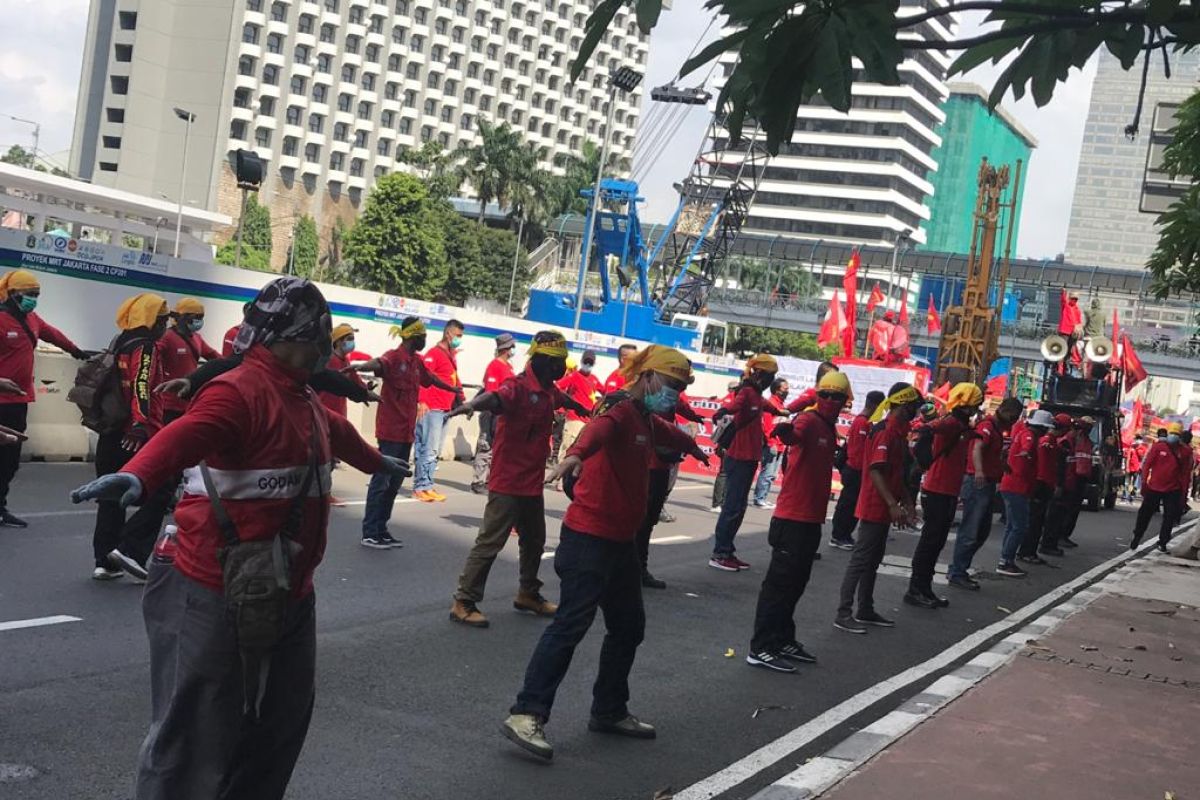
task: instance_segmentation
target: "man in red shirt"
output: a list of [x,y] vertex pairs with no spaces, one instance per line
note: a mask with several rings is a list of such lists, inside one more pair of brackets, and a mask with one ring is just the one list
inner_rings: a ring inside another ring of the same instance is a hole
[[[332,350],[327,368],[339,374],[345,375],[365,390],[366,386],[355,369],[351,369],[350,355],[355,349],[356,345],[355,334],[358,330],[346,323],[341,323],[332,329]],[[342,394],[325,391],[319,391],[318,397],[324,406],[331,411],[345,417],[348,409],[348,398]]]
[[826,516],[831,485],[834,455],[837,445],[836,423],[841,410],[852,396],[848,378],[840,372],[830,372],[818,382],[815,407],[800,413],[792,422],[779,422],[775,427],[778,439],[791,448],[791,459],[769,528],[768,541],[772,549],[770,563],[758,595],[753,636],[746,660],[748,664],[777,672],[796,672],[792,662],[811,663],[817,661],[796,638],[795,609],[806,588],[821,538],[821,528]]
[[858,521],[854,514],[861,488],[866,446],[871,426],[870,418],[884,398],[883,392],[876,390],[867,393],[862,411],[854,418],[848,431],[845,443],[845,462],[839,469],[842,487],[832,518],[830,546],[841,550],[853,550],[854,544],[853,533]]
[[873,428],[868,441],[864,464],[867,474],[855,509],[859,520],[858,537],[841,586],[840,601],[833,626],[849,633],[866,634],[868,625],[893,628],[894,622],[875,611],[873,594],[877,570],[884,555],[890,525],[908,526],[914,518],[915,509],[905,481],[905,458],[908,448],[907,440],[911,423],[924,401],[919,391],[909,383],[895,383],[872,417]]
[[689,453],[705,463],[708,459],[692,438],[659,416],[676,408],[679,393],[692,381],[690,361],[673,348],[651,345],[626,362],[625,392],[588,424],[576,443],[551,474],[550,482],[570,474],[578,477],[563,524],[553,562],[560,579],[560,605],[551,624],[544,631],[530,659],[521,690],[501,730],[511,741],[537,756],[549,760],[554,753],[543,732],[559,686],[565,676],[575,650],[588,631],[598,609],[603,609],[607,629],[594,688],[589,731],[642,739],[655,738],[655,729],[628,713],[628,677],[646,627],[634,534],[647,508],[650,453],[657,446]]
[[[491,411],[481,411],[478,422],[479,430],[473,466],[472,491],[477,494],[487,493],[489,472],[492,459],[492,439],[495,421]],[[515,373],[511,361],[516,345],[516,339],[509,333],[502,333],[495,338],[494,358],[485,369],[481,393],[494,392],[509,378],[514,377]]]
[[[210,360],[221,358],[220,354],[206,343],[198,332],[203,328],[205,310],[203,304],[195,298],[186,297],[179,300],[170,315],[174,322],[157,341],[157,356],[160,363],[162,381],[186,377],[196,370],[201,359]],[[161,395],[163,424],[167,424],[182,415],[187,406],[187,400],[172,394]]]
[[[382,379],[381,396],[376,419],[376,434],[381,454],[408,462],[412,449],[416,424],[419,392],[423,386],[440,385],[450,388],[426,370],[421,354],[426,344],[427,329],[421,318],[411,316],[403,319],[400,326],[392,329],[391,334],[401,339],[401,345],[372,360],[355,365],[355,370],[374,373]],[[376,473],[369,484],[362,526],[362,546],[379,549],[402,547],[401,541],[392,536],[387,528],[403,476],[392,473]]]
[[996,489],[1004,473],[1004,460],[1003,451],[1005,434],[1018,420],[1024,407],[1018,398],[1008,397],[1001,402],[993,416],[986,417],[976,425],[973,438],[969,442],[969,453],[966,466],[967,477],[961,490],[962,518],[956,537],[954,556],[948,571],[949,585],[968,590],[980,590],[980,584],[967,573],[975,555],[990,535],[992,520],[992,510]]
[[1007,469],[999,485],[1000,493],[1005,505],[1005,531],[1001,549],[1001,559],[996,571],[1000,575],[1017,578],[1025,577],[1026,572],[1016,565],[1016,557],[1028,531],[1030,523],[1030,500],[1035,491],[1037,480],[1037,454],[1039,443],[1055,426],[1054,417],[1048,411],[1036,410],[1027,423],[1014,428],[1007,458]]
[[[234,346],[238,336],[242,323],[238,322],[227,330],[222,341],[222,357],[227,358],[235,354],[235,350]],[[243,305],[243,316],[247,313],[253,304],[249,302]]]
[[1178,449],[1183,431],[1182,423],[1174,422],[1167,427],[1167,438],[1155,441],[1146,454],[1141,468],[1143,500],[1138,512],[1129,548],[1134,550],[1139,546],[1151,519],[1162,508],[1163,516],[1159,534],[1159,549],[1165,551],[1171,535],[1171,530],[1183,502],[1181,473],[1186,465]]
[[586,424],[593,408],[605,392],[604,387],[594,373],[596,354],[593,350],[585,350],[582,354],[579,368],[568,374],[558,382],[558,388],[578,404],[588,410],[587,414],[579,414],[568,409],[562,438],[561,453],[564,454],[571,448]]
[[1038,555],[1046,522],[1051,504],[1061,488],[1062,471],[1066,461],[1065,440],[1071,428],[1072,420],[1069,414],[1059,413],[1053,416],[1054,428],[1039,439],[1036,454],[1035,484],[1030,500],[1029,525],[1022,540],[1018,553],[1018,560],[1032,564],[1046,564],[1044,560]]
[[921,488],[921,498],[924,520],[920,536],[912,559],[910,585],[903,599],[907,604],[929,609],[948,606],[950,602],[934,593],[932,584],[937,560],[945,544],[956,513],[967,462],[969,444],[972,437],[971,424],[983,401],[983,393],[976,384],[964,382],[953,386],[948,397],[946,415],[930,424],[933,435],[932,445],[933,461],[925,472]]
[[624,386],[626,381],[623,370],[629,360],[638,352],[638,348],[634,345],[630,344],[623,344],[618,349],[618,365],[608,377],[605,382],[603,388],[604,393],[607,394],[621,390]]
[[[187,466],[185,489],[176,511],[178,528],[173,555],[157,557],[142,601],[150,652],[152,724],[140,753],[135,795],[146,800],[198,797],[282,799],[306,735],[313,708],[316,650],[313,574],[326,549],[331,462],[336,457],[364,471],[405,471],[403,463],[385,458],[361,439],[345,418],[327,413],[304,383],[330,348],[330,316],[323,297],[312,283],[289,277],[269,282],[249,314],[236,344],[245,357],[241,365],[204,385],[182,417],[151,440],[118,474],[103,477],[71,493],[75,502],[95,498],[119,507],[157,490]],[[273,641],[250,648],[242,624],[262,617],[231,614],[220,554],[231,538],[242,544],[286,540],[291,556],[278,579],[262,587],[278,597],[280,618]]]
[[[34,380],[35,350],[39,340],[59,347],[77,359],[85,359],[89,354],[79,348],[63,333],[43,320],[34,312],[40,296],[40,285],[32,272],[18,268],[0,277],[0,375],[16,383],[20,391],[0,393],[0,424],[19,433],[26,430],[29,404],[35,401]],[[8,512],[7,502],[10,485],[19,468],[22,444],[18,441],[0,445],[0,527],[26,528],[29,523]]]
[[733,415],[734,438],[722,457],[722,465],[726,475],[725,499],[714,532],[714,545],[708,566],[722,571],[733,572],[749,569],[750,565],[736,557],[734,539],[744,518],[755,473],[761,460],[765,439],[761,418],[764,404],[763,394],[774,380],[778,370],[778,364],[772,356],[764,353],[753,356],[746,362],[745,375],[728,412]]
[[786,380],[777,377],[770,386],[762,416],[762,421],[764,432],[764,443],[758,477],[755,484],[753,503],[756,507],[771,509],[776,506],[769,502],[769,496],[780,467],[787,446],[773,436],[773,432],[780,417],[787,416],[786,401],[789,391],[789,386]]
[[495,415],[494,457],[488,485],[488,499],[475,543],[467,557],[450,612],[450,620],[474,627],[487,628],[490,622],[477,606],[484,596],[487,577],[494,562],[515,527],[518,537],[520,574],[519,589],[512,606],[520,611],[544,617],[553,615],[557,606],[543,598],[538,573],[546,539],[543,485],[555,410],[562,407],[584,410],[554,386],[563,375],[568,354],[565,338],[557,331],[540,331],[534,337],[525,371],[448,412],[447,418],[480,410]]
[[1086,489],[1092,474],[1094,449],[1090,436],[1094,421],[1091,417],[1083,416],[1073,421],[1071,432],[1063,438],[1064,461],[1060,476],[1060,487],[1048,513],[1042,540],[1038,552],[1045,555],[1064,556],[1063,547],[1077,547],[1069,538],[1073,532],[1085,497]]
[[441,340],[423,355],[424,368],[444,384],[455,387],[451,392],[434,385],[422,387],[419,396],[414,446],[414,462],[413,497],[424,502],[444,502],[446,497],[434,489],[433,481],[445,432],[445,414],[462,400],[462,385],[459,378],[456,357],[461,346],[464,326],[459,320],[451,319],[445,324]]

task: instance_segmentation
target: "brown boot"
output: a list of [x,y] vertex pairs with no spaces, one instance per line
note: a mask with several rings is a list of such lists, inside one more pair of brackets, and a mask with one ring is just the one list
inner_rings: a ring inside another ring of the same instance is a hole
[[513,607],[518,611],[542,617],[553,617],[559,606],[548,601],[539,593],[532,593],[521,591],[514,600]]
[[489,622],[485,615],[480,611],[473,602],[455,599],[449,614],[451,620],[471,627],[484,628],[489,627]]

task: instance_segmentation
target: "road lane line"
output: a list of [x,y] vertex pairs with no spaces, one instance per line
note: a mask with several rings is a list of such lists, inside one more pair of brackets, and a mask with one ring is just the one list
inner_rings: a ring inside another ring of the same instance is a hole
[[61,516],[74,516],[93,515],[97,512],[94,506],[90,508],[55,511],[35,512],[19,512],[18,515],[22,518],[43,518]]
[[663,544],[686,541],[692,541],[693,537],[682,535],[676,535],[672,536],[669,536],[653,538],[649,539],[651,544]]
[[14,630],[46,626],[65,623],[82,621],[82,619],[77,617],[64,615],[53,616],[4,622],[0,622],[0,631]]

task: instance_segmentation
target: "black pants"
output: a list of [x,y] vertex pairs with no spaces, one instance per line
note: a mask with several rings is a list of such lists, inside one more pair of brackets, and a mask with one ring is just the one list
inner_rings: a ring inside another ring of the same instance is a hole
[[723,456],[717,456],[719,467],[718,472],[714,480],[712,498],[712,507],[716,508],[722,506],[725,498],[727,477],[725,466],[725,460]]
[[1085,494],[1086,484],[1081,484],[1069,490],[1064,489],[1062,493],[1051,504],[1043,531],[1041,548],[1056,548],[1062,540],[1068,539],[1073,532],[1081,509]]
[[[107,554],[115,549],[142,564],[146,563],[152,551],[176,485],[169,480],[162,488],[144,499],[140,508],[127,521],[125,509],[115,500],[98,501],[93,538],[95,566],[108,568]],[[97,477],[120,471],[133,455],[121,447],[122,432],[100,435],[96,449],[95,465]]]
[[[22,442],[0,446],[0,513],[7,512],[7,502],[10,485],[19,468],[21,454]],[[28,402],[0,404],[0,423],[16,431],[25,432],[27,427]]]
[[575,650],[591,626],[597,610],[602,610],[607,631],[600,652],[598,673],[593,689],[592,717],[615,722],[628,715],[628,677],[644,634],[645,620],[639,567],[634,542],[618,542],[575,531],[563,525],[554,559],[555,570],[560,579],[560,604],[554,618],[544,631],[530,659],[522,688],[510,713],[530,714],[548,721],[557,690],[569,667]]
[[171,565],[154,562],[143,598],[143,611],[150,647],[152,722],[140,751],[134,800],[280,800],[284,795],[294,766],[304,744],[313,708],[315,661],[315,604],[313,594],[294,602],[287,611],[283,636],[272,651],[257,722],[244,715],[243,671],[236,640],[222,595],[185,577]]
[[671,469],[650,469],[649,474],[649,490],[646,514],[635,538],[639,558],[643,572],[647,570],[648,562],[649,542],[654,528],[658,522],[663,508],[669,494]]
[[874,610],[873,595],[877,570],[884,556],[890,524],[884,523],[861,521],[858,527],[859,534],[841,586],[838,613],[839,618],[853,615],[856,598],[859,615]]
[[797,603],[804,593],[810,577],[814,555],[819,547],[821,536],[821,525],[776,518],[770,522],[768,541],[772,549],[770,563],[763,580],[758,598],[751,647],[752,653],[776,649],[797,640],[794,616]]
[[1182,499],[1179,491],[1157,492],[1143,487],[1143,501],[1139,509],[1131,542],[1131,547],[1136,547],[1141,541],[1152,518],[1162,508],[1163,516],[1159,534],[1159,544],[1165,546],[1171,537],[1171,531],[1179,516],[1182,505]]
[[1044,483],[1038,481],[1030,500],[1030,513],[1029,524],[1019,548],[1019,555],[1030,557],[1036,556],[1040,545],[1048,513],[1053,497],[1054,490]]
[[910,591],[927,594],[932,593],[932,584],[937,560],[946,543],[957,510],[958,497],[932,492],[925,492],[920,495],[924,516],[924,521],[919,539],[912,560],[910,584]]
[[831,538],[835,541],[845,541],[851,539],[858,521],[855,516],[855,509],[858,499],[862,483],[862,471],[847,466],[840,470],[842,485],[842,490],[836,505],[832,521]]

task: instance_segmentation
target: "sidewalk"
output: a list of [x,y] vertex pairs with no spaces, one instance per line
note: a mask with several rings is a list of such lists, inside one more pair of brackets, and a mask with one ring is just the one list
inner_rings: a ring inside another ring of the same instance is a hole
[[887,747],[823,795],[827,800],[908,800],[1042,798],[1057,800],[1120,800],[1200,797],[1200,755],[1196,748],[1200,708],[1200,562],[1153,554],[1133,561],[1101,584],[1093,599],[1043,636],[1022,635],[1017,656]]

